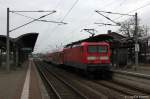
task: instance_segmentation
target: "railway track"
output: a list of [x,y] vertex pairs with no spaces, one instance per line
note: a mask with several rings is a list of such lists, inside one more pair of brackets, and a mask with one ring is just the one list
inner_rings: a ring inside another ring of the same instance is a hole
[[[125,86],[129,87],[133,89],[139,90],[141,92],[146,93],[150,95],[150,85],[149,87],[150,83],[150,75],[148,75],[137,73],[122,71],[118,71],[114,70],[112,71],[113,73],[113,82],[118,83],[120,83]],[[126,83],[127,82],[129,83]]]
[[38,69],[40,73],[45,80],[49,86],[53,93],[50,93],[50,95],[51,99],[90,99],[84,95],[78,90],[76,89],[68,83],[62,79],[58,77],[58,76],[53,73],[48,71],[46,67],[40,66],[41,64],[38,63]]
[[131,89],[131,88],[127,86],[123,86],[122,84],[113,82],[114,81],[95,81],[95,83],[99,84],[113,90],[122,94],[124,94],[124,96],[135,96],[135,95],[139,96],[143,96],[144,94],[144,96],[148,94],[146,94],[141,92],[136,90],[137,89]]
[[[94,81],[89,81],[81,79],[78,78],[74,76],[75,77],[71,77],[74,78],[79,81],[80,81],[85,84],[86,84],[90,87],[95,89],[112,98],[113,97],[117,99],[118,97],[120,98],[124,98],[126,96],[133,96],[137,95],[139,96],[143,96],[148,95],[139,91],[136,91],[136,89],[132,89],[126,86],[124,86],[118,83],[116,83],[112,81],[103,81],[105,80],[96,81],[98,80]],[[67,74],[70,75],[72,74]]]
[[[41,63],[42,67],[46,67],[49,72],[51,72],[60,79],[64,80],[67,84],[73,87],[73,89],[77,90],[79,92],[85,97],[87,98],[85,99],[109,99],[107,97],[101,94],[101,93],[91,89],[90,87],[87,87],[83,84],[85,83],[81,83],[77,82],[79,83],[75,82],[75,83],[70,80],[72,79],[66,79],[68,78],[64,77],[64,73],[61,73],[63,71],[61,71],[56,68],[51,68],[51,66],[47,66],[47,64],[42,64]],[[70,78],[75,79],[73,78],[72,77],[72,76],[68,74],[67,76]],[[61,74],[59,74],[60,72]],[[66,99],[65,97],[64,99]],[[72,99],[71,97],[70,99]],[[76,97],[75,99],[77,99]]]
[[134,77],[136,77],[144,79],[150,80],[150,75],[146,74],[136,73],[126,71],[114,70],[110,70],[114,73],[119,74],[126,75]]
[[[116,82],[112,80],[111,81],[97,80],[89,80],[76,75],[71,73],[67,72],[64,70],[57,68],[52,67],[54,66],[48,66],[47,64],[43,63],[41,64],[44,66],[46,66],[47,70],[50,72],[52,69],[54,73],[60,77],[62,78],[60,79],[65,79],[67,82],[68,83],[73,86],[78,90],[80,90],[86,97],[87,95],[87,99],[100,99],[101,96],[101,99],[124,99],[128,96],[146,96],[150,94],[144,92],[140,90],[135,89],[137,88],[133,88],[131,87],[130,89],[130,86],[122,84],[122,82]],[[137,98],[139,99],[139,97]],[[141,99],[143,99],[142,97]]]

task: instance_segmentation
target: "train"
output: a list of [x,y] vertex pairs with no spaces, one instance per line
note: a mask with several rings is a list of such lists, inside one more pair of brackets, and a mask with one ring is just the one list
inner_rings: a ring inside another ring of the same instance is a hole
[[68,45],[64,47],[62,51],[59,51],[47,54],[47,61],[51,62],[51,63],[59,65],[63,65],[77,69],[84,71],[88,73],[93,73],[98,72],[100,73],[104,71],[109,71],[111,67],[110,64],[110,47],[109,43],[105,42],[80,42],[82,43],[72,44]]

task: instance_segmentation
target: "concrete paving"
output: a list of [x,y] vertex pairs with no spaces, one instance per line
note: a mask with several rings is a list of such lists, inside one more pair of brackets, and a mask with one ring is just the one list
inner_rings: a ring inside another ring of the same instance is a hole
[[[0,99],[49,99],[49,96],[44,85],[42,80],[41,79],[37,70],[33,61],[32,60],[28,60],[30,61],[25,62],[22,67],[15,70],[11,70],[11,72],[7,73],[9,72],[4,71],[4,69],[0,70]],[[27,82],[26,79],[26,78],[28,78]],[[28,68],[29,67],[31,68]]]
[[15,70],[12,70],[8,73],[5,71],[0,70],[0,99],[19,99],[20,95],[20,90],[21,92],[24,81],[25,76],[26,72],[27,66],[26,64],[28,63],[26,63],[21,67],[23,68],[19,68]]

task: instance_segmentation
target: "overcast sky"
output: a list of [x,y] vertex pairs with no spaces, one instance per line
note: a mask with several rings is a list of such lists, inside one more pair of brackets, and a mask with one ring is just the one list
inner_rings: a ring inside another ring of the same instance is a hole
[[[85,28],[93,28],[97,30],[96,35],[101,34],[107,33],[107,30],[111,30],[115,32],[117,31],[118,27],[106,26],[99,26],[93,23],[97,22],[104,23],[109,23],[114,24],[95,12],[93,11],[97,10],[108,11],[122,13],[135,14],[136,11],[138,14],[138,16],[141,20],[140,24],[150,26],[149,14],[150,12],[150,0],[0,0],[0,35],[6,35],[6,19],[7,7],[9,7],[11,11],[12,10],[35,10],[33,11],[40,10],[56,10],[56,13],[54,13],[42,19],[44,19],[54,21],[63,21],[69,23],[66,25],[61,25],[54,23],[37,22],[37,21],[19,29],[12,32],[10,34],[11,37],[17,37],[21,35],[26,33],[35,32],[39,33],[39,36],[35,46],[35,52],[48,52],[56,49],[57,48],[61,48],[62,46],[71,42],[86,38],[90,36],[91,35],[81,30]],[[15,14],[14,13],[10,13],[10,30],[16,27],[26,23],[32,20]],[[35,18],[37,18],[48,13],[18,13]],[[128,16],[124,16],[114,21],[119,22],[131,17]],[[104,14],[112,19],[114,19],[119,17],[121,16],[117,15]],[[67,16],[65,18],[63,17],[68,13]],[[67,12],[71,9],[72,7],[72,9],[69,13]]]

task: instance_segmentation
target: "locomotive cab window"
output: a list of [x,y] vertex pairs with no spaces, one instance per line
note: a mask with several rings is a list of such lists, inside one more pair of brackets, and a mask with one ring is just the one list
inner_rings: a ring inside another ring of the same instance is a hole
[[88,52],[93,53],[97,52],[97,46],[93,46],[92,44],[92,46],[88,46]]
[[88,47],[88,52],[91,53],[106,53],[108,51],[108,47],[106,46],[99,46],[91,45],[89,46]]
[[108,49],[108,47],[106,46],[98,46],[98,52],[101,53],[106,53]]

